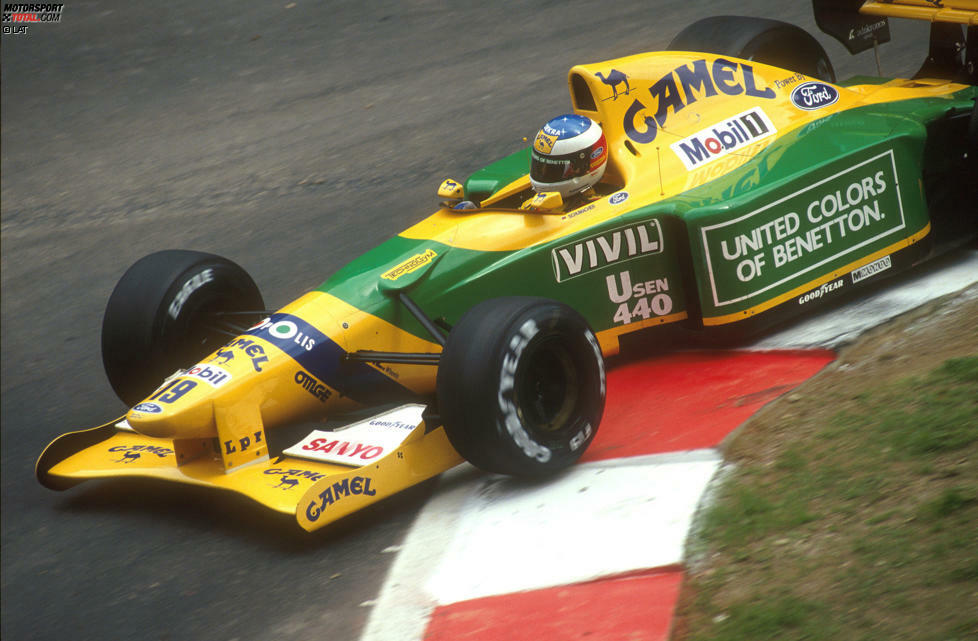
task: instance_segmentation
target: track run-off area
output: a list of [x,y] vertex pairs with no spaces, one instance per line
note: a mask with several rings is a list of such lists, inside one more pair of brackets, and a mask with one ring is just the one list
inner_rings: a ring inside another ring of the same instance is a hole
[[579,465],[558,479],[540,484],[481,474],[466,465],[443,476],[439,490],[421,512],[401,548],[369,622],[364,641],[399,638],[430,641],[538,638],[559,641],[586,639],[665,641],[671,632],[685,566],[687,536],[711,484],[721,482],[722,442],[762,406],[794,389],[834,359],[836,350],[871,328],[935,298],[963,290],[966,297],[978,297],[978,251],[971,250],[935,270],[737,350],[683,351],[609,370],[607,407],[598,435]]

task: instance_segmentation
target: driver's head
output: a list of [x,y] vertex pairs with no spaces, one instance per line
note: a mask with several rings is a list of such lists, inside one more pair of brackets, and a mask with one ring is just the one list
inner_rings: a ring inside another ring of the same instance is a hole
[[531,151],[530,179],[533,189],[538,192],[557,191],[565,198],[582,191],[598,182],[604,174],[608,159],[607,145],[601,126],[590,118],[575,114],[565,114],[548,121],[536,136]]

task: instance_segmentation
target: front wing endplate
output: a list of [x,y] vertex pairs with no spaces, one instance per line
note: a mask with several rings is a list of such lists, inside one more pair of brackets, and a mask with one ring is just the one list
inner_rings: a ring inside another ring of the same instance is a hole
[[226,472],[218,452],[212,447],[203,455],[178,466],[174,441],[144,436],[127,428],[124,417],[94,428],[67,433],[51,442],[36,462],[36,476],[42,484],[51,489],[64,490],[86,480],[125,477],[146,477],[231,491],[244,495],[277,512],[294,515],[300,526],[309,531],[316,530],[352,513],[430,478],[462,462],[462,458],[451,446],[441,426],[429,431],[422,420],[398,446],[377,459],[359,467],[283,455],[260,461]]

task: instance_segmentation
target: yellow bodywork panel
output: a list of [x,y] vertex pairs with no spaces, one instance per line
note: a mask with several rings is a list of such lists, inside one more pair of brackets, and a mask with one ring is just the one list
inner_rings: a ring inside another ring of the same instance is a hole
[[[147,437],[127,429],[121,418],[99,427],[63,435],[51,443],[38,460],[36,473],[42,484],[53,489],[65,489],[84,480],[126,477],[145,477],[230,491],[243,495],[277,512],[294,515],[300,526],[309,531],[316,530],[372,503],[379,501],[459,464],[463,460],[451,446],[441,426],[430,430],[423,422],[413,428],[399,445],[363,466],[330,463],[289,456],[265,457],[227,471],[214,439],[197,442],[206,444],[206,450],[196,453],[186,462],[177,460],[182,445],[167,439]],[[341,438],[343,431],[329,432]]]
[[[139,433],[156,438],[187,440],[218,437],[228,469],[257,460],[268,454],[264,441],[264,430],[307,416],[332,415],[352,408],[355,404],[324,384],[319,395],[310,394],[303,382],[319,383],[295,360],[272,343],[259,336],[242,334],[186,371],[177,373],[144,401],[134,406],[126,416],[129,425]],[[279,311],[315,321],[313,326],[348,352],[369,349],[392,352],[439,353],[441,345],[417,337],[386,321],[326,293],[313,291],[284,307]],[[431,366],[425,365],[394,364],[368,364],[417,394],[432,393],[434,386]]]
[[520,178],[501,188],[494,194],[480,203],[480,206],[484,208],[489,207],[509,197],[527,190],[531,188],[530,176],[528,174]]
[[520,207],[521,210],[528,211],[537,211],[550,212],[559,210],[563,205],[563,200],[560,192],[540,192],[535,194],[532,198],[526,200]]
[[[331,318],[334,324],[330,327],[323,325],[318,327],[347,352],[354,352],[360,349],[365,349],[389,352],[438,353],[443,349],[440,344],[418,337],[387,321],[356,307],[329,293],[314,291],[306,294],[294,302],[282,308],[280,312],[290,313],[312,320]],[[393,378],[401,385],[418,394],[432,393],[434,389],[434,380],[431,367],[426,365],[394,364],[370,365]]]
[[[516,251],[578,233],[622,214],[618,196],[624,190],[631,202],[654,203],[671,198],[731,171],[754,157],[783,135],[831,115],[864,106],[914,98],[945,96],[964,89],[964,85],[933,79],[895,80],[882,84],[835,86],[840,97],[832,104],[811,112],[796,108],[789,98],[794,88],[814,78],[776,67],[726,56],[685,52],[654,52],[572,67],[568,79],[575,112],[600,122],[610,149],[604,196],[570,211],[542,212],[535,215],[509,210],[492,211],[492,206],[522,192],[527,199],[532,195],[528,174],[504,186],[480,203],[484,209],[476,217],[445,208],[399,234],[406,238],[435,241],[449,246],[481,251]],[[706,165],[688,168],[671,146],[734,115],[761,111],[773,130],[740,149]],[[706,87],[697,85],[688,78],[708,72],[714,83],[722,82],[729,92],[722,101],[704,99]],[[652,87],[669,78],[676,88],[675,102],[666,105],[658,104]],[[627,92],[622,84],[612,85],[606,75],[613,68],[629,81]],[[678,91],[688,92],[680,101]]]

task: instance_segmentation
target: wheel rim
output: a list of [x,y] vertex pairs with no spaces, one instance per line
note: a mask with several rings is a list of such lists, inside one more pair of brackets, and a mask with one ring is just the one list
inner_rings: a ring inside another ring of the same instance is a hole
[[520,419],[525,427],[539,433],[554,433],[567,426],[574,416],[579,396],[578,376],[572,356],[566,345],[555,337],[551,337],[528,347],[515,378],[514,398]]

